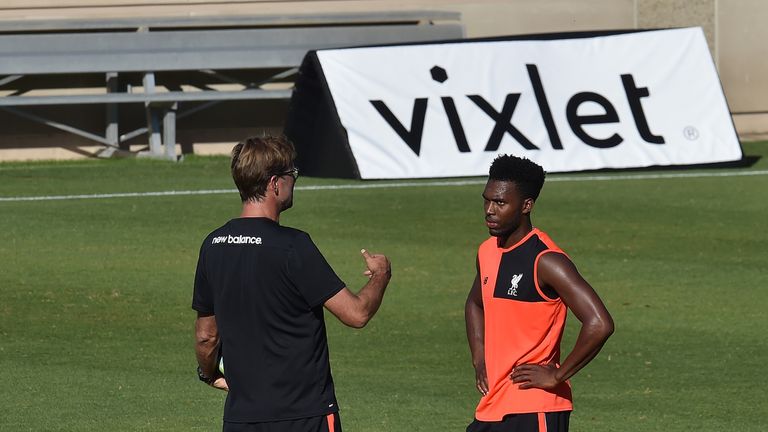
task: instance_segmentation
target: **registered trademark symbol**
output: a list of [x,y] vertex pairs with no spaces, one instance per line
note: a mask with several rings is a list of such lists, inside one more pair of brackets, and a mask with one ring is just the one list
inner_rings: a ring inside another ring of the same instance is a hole
[[688,126],[683,129],[683,135],[684,135],[686,139],[693,141],[693,140],[697,140],[699,137],[699,132],[695,127],[691,126]]

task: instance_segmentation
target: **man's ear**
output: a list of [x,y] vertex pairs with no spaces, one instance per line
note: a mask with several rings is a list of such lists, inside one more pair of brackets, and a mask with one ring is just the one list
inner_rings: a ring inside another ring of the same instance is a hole
[[531,198],[527,198],[523,200],[522,209],[522,213],[525,214],[530,214],[534,207],[535,203],[535,201]]

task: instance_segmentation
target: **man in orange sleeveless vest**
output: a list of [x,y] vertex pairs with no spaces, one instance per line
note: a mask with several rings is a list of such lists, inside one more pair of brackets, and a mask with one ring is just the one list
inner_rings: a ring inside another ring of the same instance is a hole
[[[568,379],[595,357],[613,331],[613,321],[600,298],[579,273],[569,258],[550,238],[531,223],[531,212],[544,182],[543,168],[527,159],[504,155],[495,159],[491,166],[489,178],[483,193],[486,223],[491,237],[480,245],[477,257],[477,274],[466,302],[465,313],[468,340],[476,373],[476,385],[482,396],[467,432],[566,432],[573,403]],[[564,361],[560,362],[560,345],[568,307],[582,324],[575,345]]]

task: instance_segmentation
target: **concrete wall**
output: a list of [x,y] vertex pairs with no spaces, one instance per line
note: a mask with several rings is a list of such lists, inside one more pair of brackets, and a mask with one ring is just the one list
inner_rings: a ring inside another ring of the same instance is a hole
[[[432,9],[459,11],[468,37],[476,37],[566,31],[699,26],[703,28],[720,75],[724,90],[738,130],[743,139],[768,136],[768,37],[768,27],[764,24],[768,13],[768,2],[761,0],[413,0],[272,1],[183,0],[3,0],[0,4],[0,20],[30,20],[43,19],[181,16],[270,15]],[[241,136],[263,130],[281,130],[281,119],[286,107],[285,103],[275,103],[268,106],[243,102],[209,111],[179,125],[179,139],[186,151],[194,147],[197,152],[224,152]],[[100,149],[86,140],[40,126],[0,111],[0,159],[16,159],[81,157]],[[89,108],[92,114],[77,117],[88,127],[99,128],[104,115],[96,108]],[[140,123],[142,115],[128,112],[127,123]],[[141,140],[133,140],[134,146],[141,144]]]
[[737,128],[743,136],[748,138],[755,135],[765,136],[768,131],[768,44],[768,27],[765,22],[768,17],[768,2],[761,0],[718,0],[715,12],[718,25],[717,39],[719,72]]

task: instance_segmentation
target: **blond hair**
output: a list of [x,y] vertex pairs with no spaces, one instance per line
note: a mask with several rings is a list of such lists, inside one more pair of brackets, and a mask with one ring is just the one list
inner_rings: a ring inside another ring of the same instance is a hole
[[231,171],[233,179],[239,191],[242,202],[252,200],[259,201],[264,197],[269,180],[272,176],[286,172],[292,168],[296,155],[295,149],[292,143],[283,136],[265,136],[261,137],[250,137],[239,143],[232,149]]

